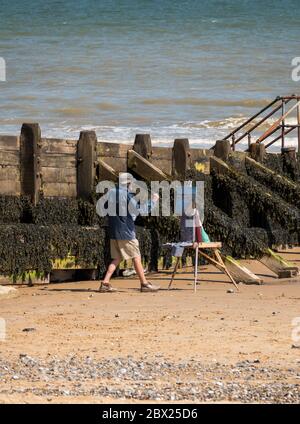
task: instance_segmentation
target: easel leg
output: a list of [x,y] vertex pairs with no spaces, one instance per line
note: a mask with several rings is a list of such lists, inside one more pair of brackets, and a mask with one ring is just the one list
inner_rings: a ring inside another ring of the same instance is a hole
[[197,247],[195,251],[195,261],[194,278],[194,291],[195,293],[197,289],[197,285],[198,269],[198,262],[199,248]]
[[174,279],[175,275],[176,274],[180,259],[180,257],[177,257],[177,258],[174,269],[172,275],[170,282],[168,286],[168,290],[170,290],[171,287]]
[[218,260],[222,265],[225,273],[227,274],[231,281],[234,285],[236,288],[238,292],[239,290],[239,289],[235,281],[227,269],[226,265],[225,265],[219,252],[216,248],[214,251],[215,255]]

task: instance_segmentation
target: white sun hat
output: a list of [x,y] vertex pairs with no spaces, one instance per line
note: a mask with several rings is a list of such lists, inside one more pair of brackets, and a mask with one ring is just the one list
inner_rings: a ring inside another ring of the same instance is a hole
[[133,183],[135,180],[131,173],[127,173],[123,172],[125,173],[119,173],[119,184],[121,185],[125,185]]

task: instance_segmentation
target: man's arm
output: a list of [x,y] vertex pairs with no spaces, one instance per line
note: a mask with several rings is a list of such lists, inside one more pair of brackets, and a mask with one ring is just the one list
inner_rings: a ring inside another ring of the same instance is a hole
[[139,214],[144,215],[144,216],[149,214],[155,207],[159,199],[159,195],[155,192],[152,196],[152,199],[147,202],[142,202],[144,203],[140,206],[134,197],[133,193],[128,193],[128,204],[130,204],[129,211],[130,214],[134,221],[135,221],[138,215]]

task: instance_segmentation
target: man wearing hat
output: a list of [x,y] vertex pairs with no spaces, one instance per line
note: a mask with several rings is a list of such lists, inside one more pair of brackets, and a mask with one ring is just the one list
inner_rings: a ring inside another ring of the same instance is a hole
[[[112,275],[122,260],[127,260],[132,259],[136,272],[140,280],[141,288],[141,292],[156,292],[160,288],[154,285],[146,279],[143,269],[139,247],[139,243],[136,238],[134,221],[137,218],[133,211],[128,211],[128,205],[130,201],[135,207],[138,203],[133,198],[133,194],[129,191],[135,181],[132,175],[128,173],[119,173],[119,183],[118,187],[110,190],[108,197],[113,199],[116,203],[116,214],[108,215],[108,225],[110,244],[111,257],[113,259],[99,288],[99,292],[116,292],[117,290],[111,286],[110,281]],[[152,198],[151,207],[153,208],[159,197],[158,194],[154,194]],[[124,214],[124,206],[127,208]],[[119,212],[123,209],[123,213]]]

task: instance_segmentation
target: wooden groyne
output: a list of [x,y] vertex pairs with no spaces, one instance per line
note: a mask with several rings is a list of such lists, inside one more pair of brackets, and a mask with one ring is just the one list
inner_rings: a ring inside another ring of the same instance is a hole
[[176,139],[172,148],[152,146],[150,135],[137,135],[133,144],[127,144],[105,143],[98,140],[94,131],[82,131],[77,140],[43,138],[38,124],[23,124],[19,136],[0,136],[0,194],[17,196],[22,195],[30,195],[36,204],[41,194],[46,198],[51,197],[84,198],[92,192],[94,185],[94,180],[115,179],[119,172],[123,172],[132,169],[152,179],[156,176],[160,179],[167,176],[171,178],[177,175],[183,175],[186,169],[195,166],[204,173],[209,173],[209,158],[213,155],[213,151],[202,149],[190,149],[187,139]]
[[[269,249],[281,245],[295,245],[299,243],[300,223],[299,159],[295,149],[284,149],[278,154],[267,153],[263,144],[251,144],[247,152],[233,151],[229,140],[219,140],[212,149],[190,148],[188,139],[176,139],[171,147],[152,146],[150,134],[138,134],[132,144],[105,143],[98,140],[94,131],[82,131],[76,140],[43,138],[39,125],[35,123],[24,123],[18,136],[0,136],[0,272],[26,281],[41,278],[44,282],[54,270],[71,270],[72,278],[79,273],[78,278],[89,275],[96,277],[102,274],[109,258],[108,240],[103,220],[97,216],[95,205],[95,185],[102,180],[117,180],[119,172],[129,171],[145,181],[159,180],[190,179],[205,181],[205,227],[211,239],[223,241],[223,253],[231,267],[241,279],[248,282],[258,281],[231,257],[257,257],[270,266],[278,276],[294,275],[297,270],[274,255]],[[178,218],[172,217],[149,218],[139,223],[138,236],[144,261],[151,270],[156,270],[161,256],[165,255],[162,246],[164,242],[175,240],[178,236]],[[171,263],[165,256],[165,266]]]

